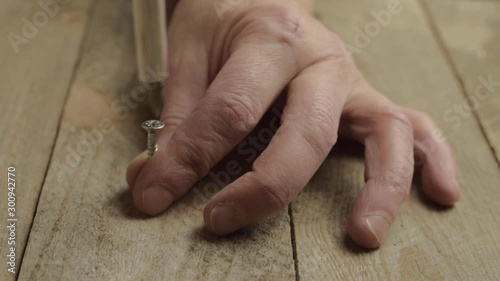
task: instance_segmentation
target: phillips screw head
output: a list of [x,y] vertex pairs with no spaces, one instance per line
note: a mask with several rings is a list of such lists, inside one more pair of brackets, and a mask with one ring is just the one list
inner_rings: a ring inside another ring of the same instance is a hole
[[150,158],[158,149],[158,146],[156,141],[155,134],[165,127],[164,123],[158,120],[147,120],[142,123],[142,128],[144,128],[147,132],[147,153]]

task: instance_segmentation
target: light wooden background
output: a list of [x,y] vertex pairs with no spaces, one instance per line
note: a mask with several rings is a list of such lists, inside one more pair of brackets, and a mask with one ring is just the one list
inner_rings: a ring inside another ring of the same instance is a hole
[[[8,38],[9,32],[21,33],[24,17],[31,18],[40,8],[35,1],[1,0],[0,9],[0,202],[2,223],[6,222],[6,172],[9,164],[17,166],[18,227],[17,232],[18,275],[8,274],[6,264],[6,227],[0,227],[1,248],[0,280],[348,280],[500,280],[500,218],[498,214],[500,198],[500,86],[493,87],[489,96],[478,103],[470,114],[453,113],[457,106],[477,98],[476,88],[484,78],[500,82],[500,1],[446,0],[402,0],[403,12],[393,16],[389,25],[355,56],[359,67],[372,84],[396,102],[428,112],[443,129],[455,151],[461,170],[462,199],[453,209],[440,209],[424,198],[416,185],[395,223],[387,240],[378,251],[364,251],[356,247],[345,235],[346,215],[363,182],[363,160],[356,154],[340,150],[329,157],[305,190],[289,207],[258,226],[225,239],[214,237],[202,229],[202,202],[193,201],[193,193],[162,216],[146,220],[134,211],[124,177],[127,164],[144,147],[145,137],[139,123],[149,117],[142,106],[118,113],[110,109],[137,86],[130,2],[120,0],[71,0],[15,54]],[[363,29],[373,18],[371,12],[386,9],[388,0],[320,0],[316,8],[317,17],[352,46],[357,27]],[[114,128],[79,158],[73,152],[85,139],[83,132],[91,133],[108,117]]]

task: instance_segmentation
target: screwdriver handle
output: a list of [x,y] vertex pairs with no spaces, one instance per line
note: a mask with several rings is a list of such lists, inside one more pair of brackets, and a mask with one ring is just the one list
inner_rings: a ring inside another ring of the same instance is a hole
[[134,27],[136,52],[138,72],[138,79],[148,91],[148,101],[152,108],[154,114],[158,116],[163,105],[162,94],[162,90],[169,73],[168,69],[167,26],[165,0],[132,0],[133,7]]

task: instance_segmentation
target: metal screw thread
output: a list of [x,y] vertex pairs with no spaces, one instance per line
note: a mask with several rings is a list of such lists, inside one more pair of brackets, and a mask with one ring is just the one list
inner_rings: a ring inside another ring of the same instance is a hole
[[158,146],[156,142],[156,139],[155,134],[159,132],[165,126],[164,123],[158,120],[147,120],[142,123],[142,127],[147,131],[147,154],[150,158],[158,149]]
[[147,138],[147,155],[151,157],[158,149],[158,145],[157,145],[155,137],[153,133],[149,132],[148,131]]

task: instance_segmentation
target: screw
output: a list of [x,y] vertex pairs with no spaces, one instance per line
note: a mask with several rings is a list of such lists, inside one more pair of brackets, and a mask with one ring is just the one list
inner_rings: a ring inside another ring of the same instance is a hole
[[158,146],[156,142],[155,135],[160,130],[165,127],[164,123],[158,120],[147,120],[142,123],[142,127],[147,131],[147,153],[150,158],[158,149]]

